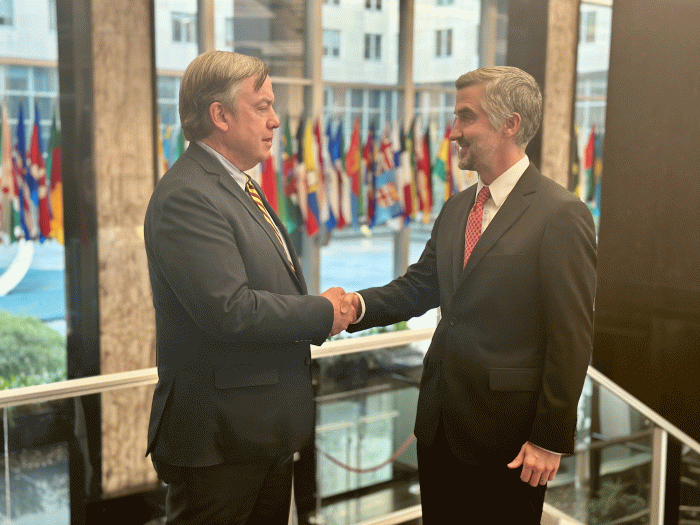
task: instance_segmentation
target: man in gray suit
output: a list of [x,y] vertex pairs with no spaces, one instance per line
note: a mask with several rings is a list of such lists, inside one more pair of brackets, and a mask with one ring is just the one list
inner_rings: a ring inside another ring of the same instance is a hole
[[349,294],[343,304],[351,304],[361,315],[350,331],[407,320],[439,305],[442,315],[424,362],[415,426],[424,524],[452,523],[539,524],[547,482],[555,478],[561,455],[573,453],[577,407],[591,353],[596,251],[594,224],[587,206],[530,164],[524,148],[540,126],[543,99],[532,76],[513,67],[491,67],[469,72],[456,81],[455,123],[450,137],[460,145],[459,168],[478,171],[478,183],[447,200],[434,224],[432,234],[418,262],[410,266],[405,275],[384,286]]
[[166,503],[167,524],[286,524],[289,513],[294,454],[313,433],[314,410],[310,369],[310,341],[317,345],[346,327],[354,312],[340,313],[341,288],[330,289],[319,296],[308,296],[300,264],[288,234],[258,186],[244,173],[269,157],[274,131],[280,124],[273,108],[274,96],[267,68],[259,59],[216,50],[196,57],[185,71],[180,88],[180,118],[189,147],[156,185],[145,218],[145,239],[156,318],[158,381],[153,398],[147,450],[161,479],[169,484]]

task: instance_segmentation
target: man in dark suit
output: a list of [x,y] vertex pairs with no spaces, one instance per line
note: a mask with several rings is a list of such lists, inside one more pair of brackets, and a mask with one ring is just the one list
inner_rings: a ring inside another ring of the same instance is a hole
[[459,523],[540,524],[546,483],[557,473],[561,455],[573,453],[578,399],[584,382],[592,344],[592,314],[595,283],[596,240],[593,221],[587,206],[560,186],[543,176],[525,155],[525,147],[541,124],[541,93],[533,77],[514,67],[491,67],[469,72],[456,81],[455,124],[450,138],[460,145],[459,168],[478,171],[478,183],[447,200],[434,224],[432,234],[418,262],[410,266],[405,274],[385,286],[348,294],[343,304],[351,304],[361,315],[350,331],[407,320],[439,305],[442,315],[425,358],[415,424],[424,522],[428,524]]
[[156,317],[157,358],[159,381],[154,392],[147,447],[160,478],[169,484],[166,503],[167,524],[286,524],[289,514],[294,452],[313,434],[313,408],[309,343],[318,344],[346,327],[352,313],[340,314],[341,288],[330,289],[320,296],[307,295],[302,269],[287,232],[257,185],[244,173],[269,157],[274,130],[280,124],[273,108],[274,96],[267,68],[260,60],[235,53],[217,51],[200,54],[185,70],[180,89],[180,113],[182,128],[191,145],[157,184],[145,217],[145,239]]

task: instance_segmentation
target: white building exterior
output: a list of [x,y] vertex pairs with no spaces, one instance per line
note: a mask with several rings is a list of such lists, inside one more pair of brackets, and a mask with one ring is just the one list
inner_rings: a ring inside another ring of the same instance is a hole
[[[372,85],[397,87],[399,67],[399,0],[325,0],[322,10],[323,40],[322,78],[333,85],[326,89],[326,116],[344,118],[347,128],[357,115],[363,118],[363,137],[371,120],[395,120],[401,107],[401,93],[396,90],[373,90]],[[0,0],[0,96],[7,99],[11,125],[15,125],[19,104],[23,104],[26,124],[33,119],[35,102],[39,108],[45,141],[57,99],[57,45],[55,0]],[[416,0],[414,47],[414,79],[417,88],[416,113],[437,121],[436,128],[441,131],[452,110],[453,97],[449,92],[456,76],[479,66],[480,0]],[[256,0],[215,0],[215,44],[218,49],[258,50],[263,58],[278,63],[304,61],[304,33],[308,28],[304,3],[270,4]],[[158,98],[163,126],[176,126],[179,77],[186,66],[197,54],[197,0],[155,0],[156,67],[159,73]],[[610,6],[582,3],[578,68],[579,72],[577,118],[580,129],[603,129],[612,10]],[[443,85],[446,92],[420,91],[421,86]],[[339,89],[338,83],[353,84],[353,89]]]

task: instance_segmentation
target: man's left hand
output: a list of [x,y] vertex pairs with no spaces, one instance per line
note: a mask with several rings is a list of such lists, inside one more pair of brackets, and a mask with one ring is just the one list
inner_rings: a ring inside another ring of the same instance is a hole
[[522,466],[521,480],[535,487],[539,484],[544,485],[549,481],[553,480],[558,470],[560,463],[561,455],[550,452],[532,444],[527,441],[521,448],[520,452],[516,458],[506,466],[512,469]]

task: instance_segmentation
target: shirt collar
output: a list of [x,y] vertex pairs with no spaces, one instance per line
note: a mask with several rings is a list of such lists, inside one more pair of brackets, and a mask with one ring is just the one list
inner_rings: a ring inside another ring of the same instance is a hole
[[[529,165],[529,158],[525,154],[522,158],[497,178],[489,187],[490,195],[497,207],[501,206]],[[477,184],[476,195],[485,185],[479,177]]]
[[211,154],[218,159],[226,170],[233,178],[237,182],[241,188],[245,190],[246,183],[249,176],[239,169],[221,154],[217,151],[202,141],[196,139],[196,143]]

